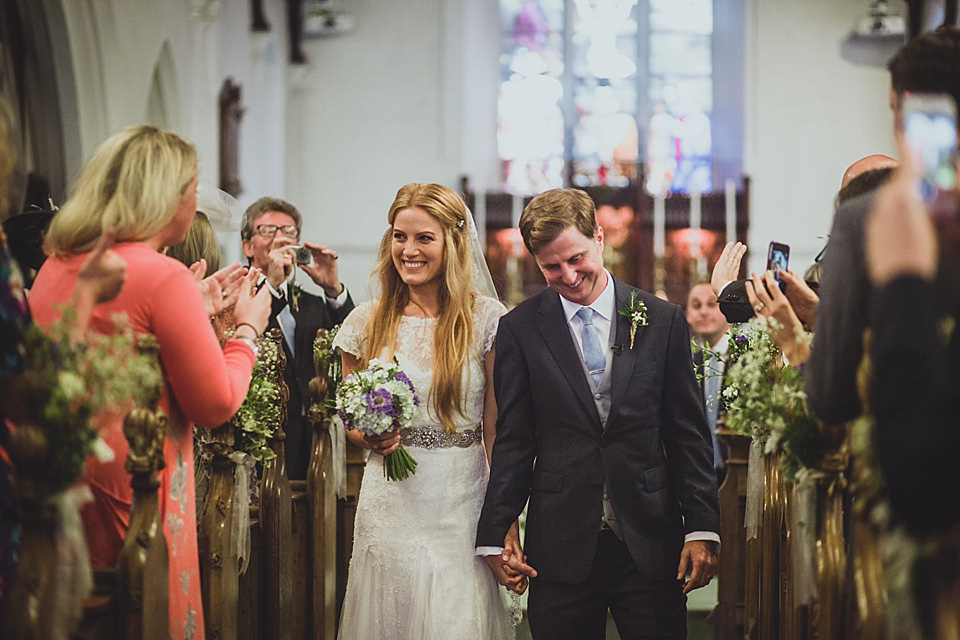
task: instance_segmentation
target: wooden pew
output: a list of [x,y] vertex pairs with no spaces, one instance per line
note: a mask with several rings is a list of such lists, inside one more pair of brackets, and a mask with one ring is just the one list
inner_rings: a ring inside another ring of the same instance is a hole
[[729,450],[726,476],[719,490],[722,551],[718,559],[717,582],[718,602],[710,617],[716,640],[741,640],[744,636],[744,617],[746,582],[746,539],[744,525],[746,498],[748,451],[751,437],[724,429],[718,433]]
[[[123,428],[129,447],[125,467],[133,476],[131,483],[134,493],[129,529],[119,556],[117,573],[119,624],[122,636],[130,640],[163,640],[169,637],[169,614],[168,547],[162,528],[158,497],[160,483],[159,472],[164,466],[164,443],[167,427],[167,418],[157,407],[162,390],[162,382],[155,389],[148,406],[135,408],[125,418]],[[145,342],[142,338],[138,347],[141,351],[152,350],[155,358],[160,348],[153,336]]]
[[[57,531],[60,525],[49,478],[48,444],[43,428],[28,424],[20,425],[11,439],[10,454],[17,471],[15,495],[21,526],[21,542],[17,572],[13,579],[0,627],[5,637],[19,640],[80,638],[94,640],[124,638],[135,640],[169,637],[167,542],[162,531],[158,505],[159,471],[164,466],[163,447],[168,419],[157,407],[163,386],[159,384],[145,392],[146,404],[131,410],[125,418],[123,428],[129,447],[125,468],[131,472],[134,501],[129,527],[116,569],[98,569],[93,572],[94,588],[77,613],[79,621],[64,620],[53,615],[66,588],[57,583]],[[137,350],[157,363],[158,344],[153,336],[140,336]]]

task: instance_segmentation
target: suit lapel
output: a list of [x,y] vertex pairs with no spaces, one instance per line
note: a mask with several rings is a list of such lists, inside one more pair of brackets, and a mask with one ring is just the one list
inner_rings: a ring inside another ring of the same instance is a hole
[[538,326],[544,341],[573,392],[583,406],[595,420],[596,426],[600,428],[600,419],[580,357],[577,352],[558,294],[551,290],[545,293],[540,309]]
[[616,301],[613,320],[616,324],[616,332],[611,369],[611,405],[607,423],[609,425],[618,412],[621,401],[627,391],[629,381],[636,363],[638,354],[643,346],[643,327],[638,328],[635,338],[634,347],[630,349],[630,319],[620,314],[619,310],[626,309],[629,305],[631,287],[614,278],[615,292]]

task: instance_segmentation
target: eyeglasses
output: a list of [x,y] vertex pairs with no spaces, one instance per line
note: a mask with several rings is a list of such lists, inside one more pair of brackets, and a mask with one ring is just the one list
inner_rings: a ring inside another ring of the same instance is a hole
[[286,225],[280,226],[272,224],[262,224],[255,227],[256,233],[261,236],[271,238],[275,237],[278,231],[287,237],[296,238],[298,235],[299,231],[296,225]]

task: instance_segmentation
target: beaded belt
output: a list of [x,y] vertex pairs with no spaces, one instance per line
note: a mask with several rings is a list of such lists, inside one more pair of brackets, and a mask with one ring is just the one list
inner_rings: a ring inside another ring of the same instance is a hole
[[431,450],[436,449],[458,447],[463,449],[482,442],[482,426],[471,429],[449,433],[439,426],[426,426],[424,427],[413,427],[401,429],[401,443],[406,446],[416,447]]

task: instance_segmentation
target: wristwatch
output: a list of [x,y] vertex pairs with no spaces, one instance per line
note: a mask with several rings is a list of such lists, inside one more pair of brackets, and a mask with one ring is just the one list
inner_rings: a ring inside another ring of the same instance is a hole
[[232,339],[241,341],[249,345],[253,351],[255,358],[259,356],[259,347],[256,341],[252,338],[245,335],[241,335],[233,334]]

